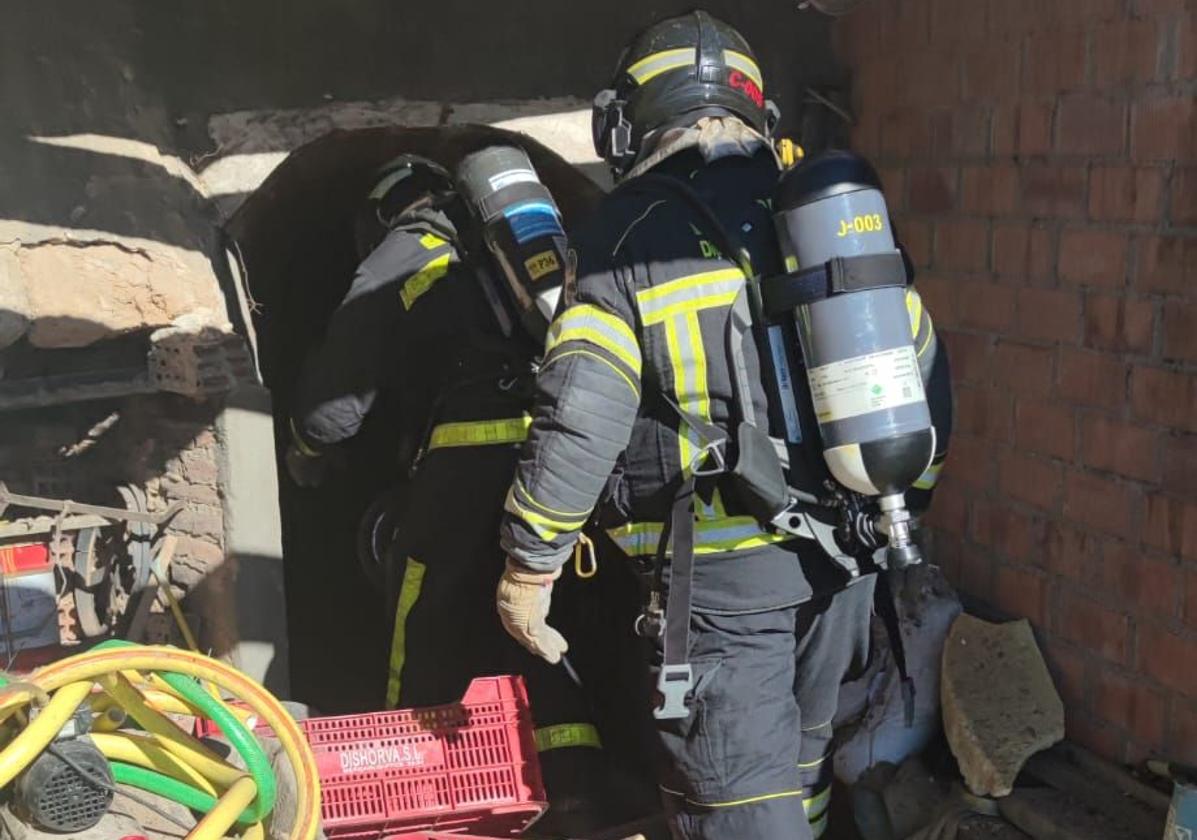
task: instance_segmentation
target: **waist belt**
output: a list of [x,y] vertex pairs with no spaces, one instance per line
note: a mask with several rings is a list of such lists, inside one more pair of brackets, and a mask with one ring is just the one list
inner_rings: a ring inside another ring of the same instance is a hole
[[[693,553],[703,555],[750,549],[779,543],[794,539],[793,535],[786,533],[775,533],[763,530],[757,520],[750,516],[732,516],[710,519],[695,517]],[[634,522],[606,530],[607,534],[629,557],[642,556],[655,556],[658,552],[660,540],[666,525],[660,522]],[[664,552],[664,557],[673,557],[672,544]]]
[[520,417],[480,421],[449,422],[436,425],[431,431],[427,451],[445,448],[496,445],[519,443],[525,441],[532,421],[530,416],[524,415]]

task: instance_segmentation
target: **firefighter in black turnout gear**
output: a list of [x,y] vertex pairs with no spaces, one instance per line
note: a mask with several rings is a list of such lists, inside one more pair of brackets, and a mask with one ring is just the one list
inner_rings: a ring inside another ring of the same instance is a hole
[[[515,673],[525,676],[537,726],[536,739],[554,812],[578,812],[583,795],[595,786],[601,744],[580,691],[565,670],[533,657],[502,632],[492,607],[493,583],[504,561],[493,540],[520,445],[526,436],[534,364],[541,343],[521,326],[521,320],[534,330],[536,294],[554,299],[566,247],[557,208],[521,148],[497,147],[467,155],[460,168],[496,160],[520,171],[508,176],[522,185],[522,201],[500,218],[518,231],[520,239],[484,236],[480,220],[445,169],[427,159],[404,155],[383,168],[355,229],[360,250],[367,251],[345,299],[333,315],[323,341],[304,370],[292,416],[293,443],[286,460],[298,484],[317,480],[336,445],[355,434],[383,388],[396,394],[401,425],[420,441],[397,511],[391,557],[398,586],[386,702],[389,708],[437,705],[458,701],[474,676]],[[532,248],[538,289],[529,294],[505,287],[509,276],[497,266],[521,245]]]
[[[730,329],[745,311],[748,280],[784,271],[770,206],[780,171],[770,139],[774,110],[764,99],[762,74],[749,46],[735,30],[701,11],[655,24],[633,41],[620,60],[613,86],[595,100],[595,144],[623,181],[575,238],[577,278],[567,280],[562,307],[549,330],[529,433],[509,494],[499,538],[509,559],[496,596],[507,632],[541,657],[554,662],[569,644],[546,620],[553,584],[587,524],[597,527],[629,557],[654,589],[643,630],[652,643],[652,675],[660,690],[655,713],[661,757],[660,789],[675,838],[812,839],[826,828],[831,775],[828,752],[839,684],[867,659],[875,576],[866,563],[880,542],[856,546],[847,573],[831,525],[812,520],[803,538],[762,523],[740,487],[717,468],[726,451],[710,446],[712,430],[729,430],[745,416],[773,417],[765,377],[772,353],[753,332]],[[946,450],[947,370],[929,318],[913,288],[905,296],[920,375],[940,416],[937,457],[919,482],[928,492]],[[685,677],[678,692],[662,667],[671,643],[678,546],[686,546],[693,559],[681,629]],[[817,446],[809,463],[790,463],[790,485],[818,490],[828,475]],[[667,599],[664,635],[654,623]],[[806,436],[819,436],[812,419]]]

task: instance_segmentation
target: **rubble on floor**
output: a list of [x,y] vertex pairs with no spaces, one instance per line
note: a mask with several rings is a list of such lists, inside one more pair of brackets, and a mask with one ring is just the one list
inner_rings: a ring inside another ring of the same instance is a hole
[[1064,739],[1064,709],[1027,621],[992,624],[964,614],[955,622],[944,649],[941,691],[945,732],[969,789],[977,795],[1005,796],[1011,792],[1017,775],[1028,757]]

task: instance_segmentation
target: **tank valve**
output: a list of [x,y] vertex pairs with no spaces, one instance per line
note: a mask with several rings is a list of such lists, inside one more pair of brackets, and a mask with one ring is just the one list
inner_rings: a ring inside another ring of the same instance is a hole
[[881,512],[877,520],[877,528],[889,538],[886,556],[888,569],[898,570],[921,563],[923,558],[920,550],[913,540],[913,519],[905,504],[904,494],[897,493],[880,497],[878,501]]

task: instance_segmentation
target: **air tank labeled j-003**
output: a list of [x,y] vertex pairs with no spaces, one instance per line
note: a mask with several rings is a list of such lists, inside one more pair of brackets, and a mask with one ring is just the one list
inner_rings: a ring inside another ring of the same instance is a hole
[[911,520],[903,495],[930,464],[935,448],[935,436],[921,376],[905,294],[906,278],[901,254],[896,248],[879,179],[872,167],[857,155],[836,151],[814,156],[784,175],[774,197],[775,216],[788,274],[779,281],[784,293],[769,295],[768,307],[775,318],[780,306],[795,319],[826,462],[834,478],[846,488],[878,501],[877,529],[889,536],[888,563],[899,568],[921,560],[911,537]]

